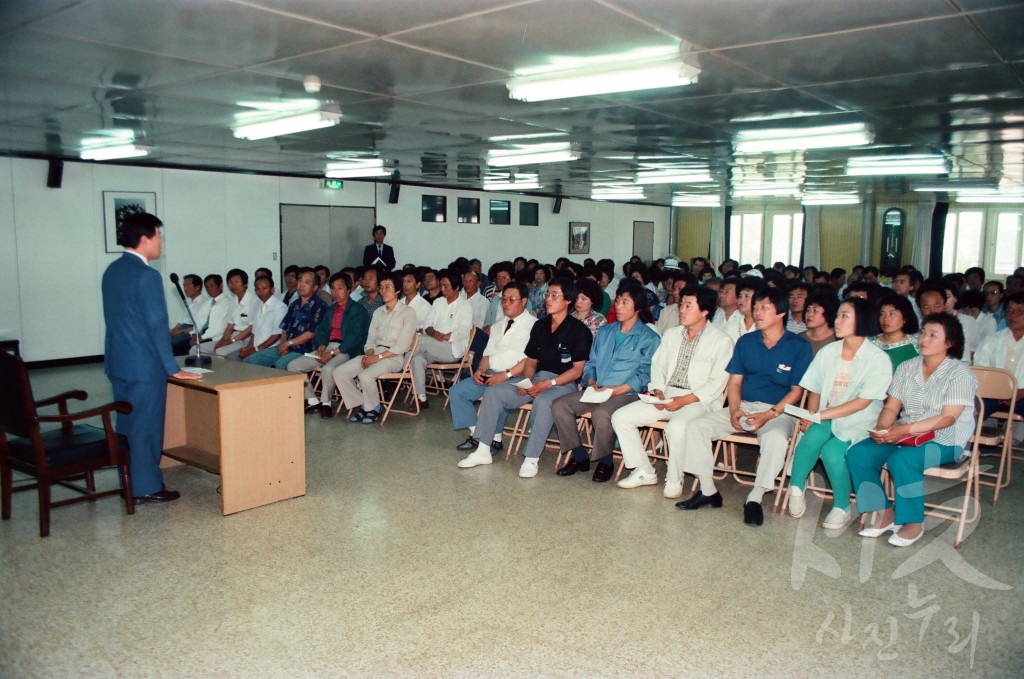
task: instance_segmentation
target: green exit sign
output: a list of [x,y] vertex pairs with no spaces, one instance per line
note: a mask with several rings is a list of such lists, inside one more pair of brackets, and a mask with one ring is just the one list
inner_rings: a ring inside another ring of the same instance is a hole
[[329,178],[325,178],[323,181],[323,188],[328,189],[332,189],[339,190],[343,189],[344,184],[343,180],[339,179]]

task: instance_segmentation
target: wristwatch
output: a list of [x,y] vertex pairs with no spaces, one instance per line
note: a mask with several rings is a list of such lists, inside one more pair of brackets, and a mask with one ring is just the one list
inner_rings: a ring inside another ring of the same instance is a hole
[[558,386],[555,378],[553,378],[549,381],[551,382],[551,386],[554,387]]
[[505,373],[507,378],[510,379],[513,377],[511,370],[506,370]]

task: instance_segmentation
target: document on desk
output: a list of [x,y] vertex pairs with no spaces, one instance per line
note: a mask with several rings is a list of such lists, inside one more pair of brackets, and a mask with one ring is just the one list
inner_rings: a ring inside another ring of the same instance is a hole
[[608,401],[612,395],[612,389],[601,389],[599,390],[588,386],[583,393],[579,402],[586,403],[599,404]]
[[213,372],[213,370],[200,367],[184,367],[182,371],[200,375]]
[[798,418],[808,420],[814,423],[820,423],[821,421],[819,413],[812,413],[808,410],[787,404],[783,407],[785,413]]

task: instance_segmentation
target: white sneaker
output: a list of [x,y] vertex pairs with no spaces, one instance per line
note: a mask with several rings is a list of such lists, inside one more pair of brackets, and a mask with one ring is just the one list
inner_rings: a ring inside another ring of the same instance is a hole
[[463,469],[475,467],[475,466],[492,464],[493,459],[489,452],[490,451],[481,452],[479,448],[458,462],[458,467]]
[[675,484],[666,482],[663,492],[663,496],[668,499],[678,499],[682,497],[683,489],[681,484]]
[[538,458],[529,458],[524,458],[518,475],[522,478],[532,478],[536,476],[538,472]]
[[790,496],[788,506],[788,512],[792,517],[797,518],[802,517],[806,509],[806,499],[802,490],[794,487],[792,487],[790,491]]
[[850,511],[835,507],[834,506],[826,516],[821,526],[826,529],[842,529],[850,522],[852,515]]
[[625,489],[631,489],[643,486],[656,485],[658,481],[656,473],[648,473],[644,472],[639,469],[635,469],[625,478],[617,482],[618,487]]

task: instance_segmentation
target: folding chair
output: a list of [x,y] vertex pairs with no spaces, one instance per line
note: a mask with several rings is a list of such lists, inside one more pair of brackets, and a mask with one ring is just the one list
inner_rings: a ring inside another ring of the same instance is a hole
[[[658,420],[642,426],[641,442],[652,462],[659,460],[668,461],[668,448],[667,439],[664,434],[668,421]],[[624,468],[624,460],[621,455],[621,450],[615,449],[612,453],[620,458],[613,481],[618,481]],[[658,452],[660,446],[661,452]]]
[[[416,416],[420,413],[419,401],[415,394],[412,380],[411,361],[418,345],[419,334],[416,334],[406,357],[403,367],[400,372],[384,373],[377,377],[377,386],[384,412],[380,420],[382,426],[392,411],[398,413],[412,416]],[[413,404],[413,410],[405,410],[395,407],[395,403],[403,389],[405,392],[404,400],[407,404],[411,400]],[[393,390],[389,400],[386,396],[385,386],[388,382],[393,383]]]
[[445,394],[446,398],[443,408],[447,408],[449,404],[449,386],[446,381],[450,378],[452,387],[460,380],[464,370],[470,370],[473,354],[468,348],[472,344],[477,328],[473,327],[470,333],[466,351],[463,356],[458,362],[446,363],[430,363],[425,366],[429,373],[427,382],[425,386],[426,393],[433,395]]
[[[980,516],[979,487],[979,471],[980,441],[982,437],[982,423],[984,419],[984,406],[980,397],[976,396],[975,400],[977,417],[973,441],[969,456],[963,460],[926,469],[924,473],[925,478],[953,481],[957,483],[964,482],[965,487],[960,507],[948,507],[938,503],[925,502],[925,515],[957,523],[958,527],[954,548],[959,549],[963,541],[965,524],[975,522]],[[890,499],[892,499],[894,490],[890,481]]]
[[[522,405],[518,410],[515,422],[511,428],[505,426],[503,430],[504,434],[509,436],[509,442],[506,448],[506,462],[515,454],[518,454],[524,441],[528,438],[530,421],[532,414],[533,402]],[[543,448],[559,450],[559,439],[548,437]]]
[[1009,400],[1009,408],[1005,411],[995,412],[990,416],[1002,424],[993,429],[982,427],[977,444],[988,449],[998,449],[999,464],[996,472],[979,469],[978,484],[994,488],[993,507],[997,504],[1001,489],[1009,485],[1011,478],[1013,456],[1012,452],[1013,446],[1012,430],[1014,419],[1009,416],[1015,410],[1017,385],[1015,377],[1012,373],[1003,369],[974,366],[972,371],[978,382],[977,396],[981,399]]
[[[578,428],[582,445],[590,451],[593,447],[593,429],[591,413],[588,412],[581,415],[578,423]],[[553,446],[560,451],[556,456],[555,465],[556,470],[561,468],[563,464],[568,463],[571,455],[571,451],[565,451],[563,454],[560,450],[561,446],[558,439],[549,438],[545,446],[546,448]],[[613,448],[612,455],[620,458],[619,470],[622,466],[621,459],[621,451]]]

